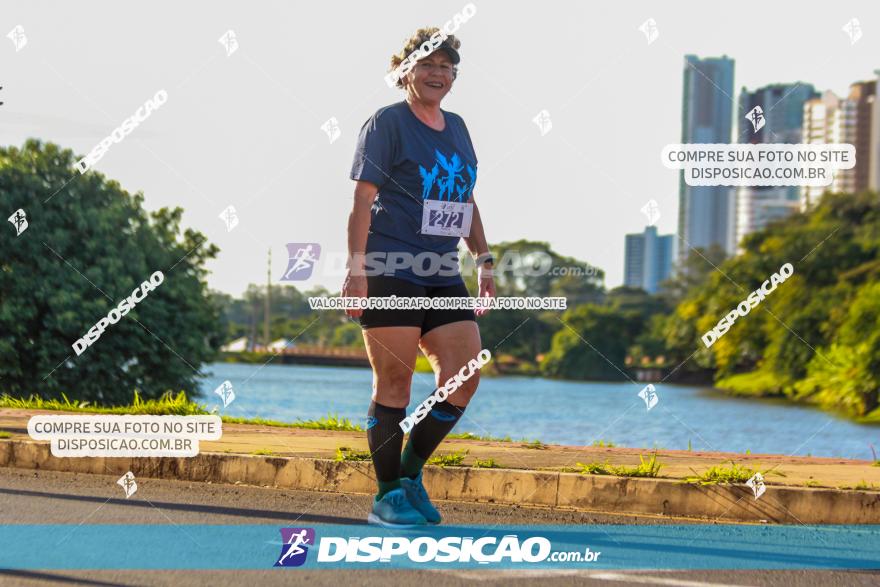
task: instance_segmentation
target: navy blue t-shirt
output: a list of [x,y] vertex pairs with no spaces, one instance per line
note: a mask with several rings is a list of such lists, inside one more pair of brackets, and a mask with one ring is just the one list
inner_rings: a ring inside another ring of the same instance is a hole
[[[477,160],[469,134],[462,117],[444,110],[445,128],[440,132],[418,120],[405,100],[378,110],[361,128],[350,179],[368,181],[377,185],[379,189],[371,211],[371,223],[365,252],[395,253],[400,252],[417,255],[428,251],[442,255],[457,251],[459,237],[428,235],[421,233],[424,199],[469,202],[476,179]],[[457,270],[453,276],[419,275],[408,269],[395,268],[394,277],[427,286],[453,285],[464,282]]]

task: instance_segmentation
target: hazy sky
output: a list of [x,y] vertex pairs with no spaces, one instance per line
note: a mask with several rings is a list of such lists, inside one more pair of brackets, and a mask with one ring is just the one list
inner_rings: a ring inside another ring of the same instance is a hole
[[[273,249],[273,277],[277,281],[287,265],[285,242],[319,242],[326,253],[344,250],[353,183],[348,178],[358,129],[375,110],[404,97],[383,82],[390,56],[418,26],[441,26],[467,2],[89,2],[65,3],[0,1],[0,102],[0,144],[20,146],[27,137],[37,137],[85,153],[162,88],[169,100],[120,144],[113,145],[96,167],[131,192],[143,191],[146,207],[183,206],[185,224],[203,232],[222,249],[209,279],[211,287],[239,295],[250,282],[266,282],[266,250]],[[590,2],[519,3],[475,0],[476,15],[456,32],[462,42],[460,76],[442,106],[465,117],[480,163],[476,194],[490,243],[523,238],[547,241],[558,251],[606,269],[608,287],[622,283],[624,233],[642,231],[647,220],[639,210],[650,198],[660,203],[660,233],[674,232],[677,218],[677,174],[660,164],[662,146],[680,140],[683,55],[734,57],[736,92],[770,83],[803,81],[844,95],[852,81],[872,79],[880,63],[880,6],[876,1],[819,3],[809,10],[803,2]],[[853,46],[841,27],[853,17],[859,19],[864,36]],[[240,224],[229,233],[218,215],[230,203],[237,209]],[[650,46],[638,28],[649,16],[656,21],[660,36]],[[341,135],[332,145],[320,127],[331,116],[338,118]],[[543,137],[532,120],[544,108],[551,114],[552,130]],[[18,53],[5,34],[20,24],[28,42]],[[302,286],[321,284],[338,291],[342,278],[316,275]],[[230,28],[240,46],[230,57],[218,40]]]

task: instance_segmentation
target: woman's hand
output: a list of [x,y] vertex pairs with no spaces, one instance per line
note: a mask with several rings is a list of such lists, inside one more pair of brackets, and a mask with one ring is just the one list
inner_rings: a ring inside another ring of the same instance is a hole
[[[346,276],[342,289],[342,297],[367,297],[367,283],[366,276],[362,274],[358,275],[353,274],[350,269]],[[349,309],[345,310],[345,314],[354,318],[359,318],[362,313],[363,309]]]
[[[481,265],[478,270],[479,298],[494,298],[496,294],[493,274],[492,270]],[[487,308],[479,308],[475,310],[475,315],[479,317],[487,313],[490,310]]]

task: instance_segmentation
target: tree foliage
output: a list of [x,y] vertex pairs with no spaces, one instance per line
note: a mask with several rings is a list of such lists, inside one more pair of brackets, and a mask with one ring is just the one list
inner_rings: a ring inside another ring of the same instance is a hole
[[[857,194],[827,194],[814,210],[793,215],[745,238],[742,254],[723,262],[702,287],[694,288],[679,305],[666,327],[691,334],[690,348],[700,349],[695,358],[699,364],[716,368],[720,386],[736,391],[749,389],[749,393],[780,394],[859,417],[876,408],[880,386],[880,301],[880,202],[876,193],[868,192]],[[707,350],[698,338],[786,263],[792,263],[795,273],[745,316],[738,318],[730,330]],[[753,389],[756,381],[762,382],[763,390]]]
[[[115,181],[93,171],[81,175],[73,167],[75,155],[52,144],[29,139],[22,148],[0,148],[0,200],[5,217],[20,208],[25,211],[30,226],[18,237],[8,224],[0,236],[0,389],[16,397],[37,393],[46,398],[58,398],[63,393],[75,398],[110,404],[130,402],[135,389],[145,398],[158,398],[163,392],[184,390],[195,395],[200,366],[212,358],[223,334],[218,329],[218,311],[207,294],[205,262],[219,251],[203,234],[191,229],[181,230],[182,208],[145,212],[142,193],[130,194]],[[156,271],[163,271],[164,281],[78,357],[71,345]]]

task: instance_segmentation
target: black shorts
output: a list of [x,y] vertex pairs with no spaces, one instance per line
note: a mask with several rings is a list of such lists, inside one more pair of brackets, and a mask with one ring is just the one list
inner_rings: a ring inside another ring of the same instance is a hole
[[[422,335],[441,325],[464,320],[477,321],[473,309],[417,309],[413,310],[403,309],[365,309],[359,319],[362,329],[392,326],[407,326],[420,327]],[[448,286],[424,286],[390,276],[367,276],[368,297],[388,297],[394,295],[398,297],[471,297],[464,283]]]

